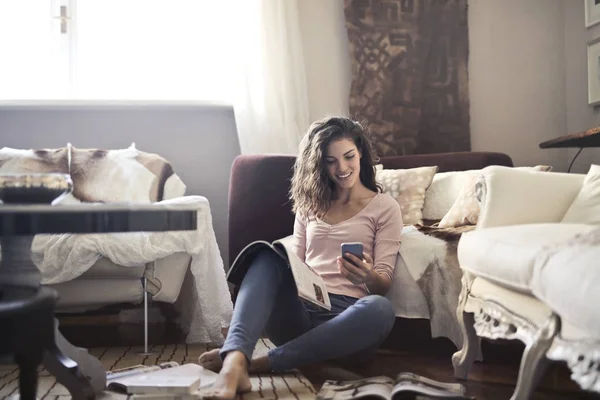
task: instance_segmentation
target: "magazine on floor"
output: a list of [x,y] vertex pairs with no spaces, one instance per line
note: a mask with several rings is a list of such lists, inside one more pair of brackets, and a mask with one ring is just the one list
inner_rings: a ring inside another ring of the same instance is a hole
[[227,280],[236,285],[240,285],[250,265],[250,263],[259,250],[269,248],[275,251],[278,255],[282,257],[291,271],[297,288],[299,297],[316,305],[327,310],[331,310],[331,305],[326,286],[322,278],[309,266],[300,259],[292,250],[292,236],[269,243],[266,241],[254,241],[243,249],[233,263],[227,275]]
[[141,395],[135,398],[151,397],[155,395],[161,396],[172,395],[193,396],[201,389],[211,386],[218,375],[197,364],[191,363],[180,365],[175,362],[166,362],[153,366],[137,365],[107,372],[107,389],[123,393]]
[[132,375],[137,375],[141,373],[145,373],[179,366],[180,364],[176,362],[172,361],[168,361],[155,365],[135,365],[106,372],[106,377],[107,381]]
[[429,399],[474,399],[474,397],[468,396],[464,385],[457,383],[449,383],[441,382],[415,374],[408,372],[397,374],[395,379],[382,376],[367,378],[351,381],[326,381],[323,385],[317,396],[317,400],[334,400],[357,399],[369,397],[385,400],[397,400],[407,398],[414,398],[418,396]]

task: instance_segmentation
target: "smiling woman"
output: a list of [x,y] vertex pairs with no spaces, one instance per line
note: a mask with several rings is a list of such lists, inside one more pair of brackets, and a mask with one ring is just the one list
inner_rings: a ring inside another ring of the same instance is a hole
[[[249,266],[241,282],[228,335],[222,348],[203,354],[198,361],[207,368],[221,371],[214,387],[214,398],[233,399],[237,393],[250,390],[249,369],[255,373],[273,370],[280,372],[323,361],[351,357],[359,362],[371,357],[392,329],[395,317],[392,305],[384,296],[389,289],[399,249],[402,220],[399,204],[388,195],[381,193],[375,181],[374,159],[368,135],[359,123],[343,117],[331,117],[314,123],[301,141],[299,155],[296,160],[290,196],[296,216],[291,250],[299,260],[313,269],[324,281],[332,309],[322,309],[300,299],[291,271],[282,256],[268,247],[247,257]],[[270,350],[267,356],[252,359],[254,347],[263,330],[278,347]],[[363,253],[358,257],[341,253],[341,244],[349,242],[363,243]]]
[[[305,135],[301,144],[301,150],[296,163],[294,177],[291,188],[291,195],[294,200],[294,212],[322,217],[329,207],[336,188],[336,184],[341,184],[340,188],[351,188],[355,182],[359,182],[374,193],[379,191],[375,178],[374,163],[376,157],[372,149],[370,141],[363,128],[359,123],[346,118],[338,118],[334,117],[318,121],[312,124],[307,135]],[[337,195],[344,195],[343,191]]]

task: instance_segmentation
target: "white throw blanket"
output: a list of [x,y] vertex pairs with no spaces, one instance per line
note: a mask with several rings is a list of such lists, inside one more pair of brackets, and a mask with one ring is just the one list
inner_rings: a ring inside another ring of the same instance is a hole
[[[36,235],[32,247],[32,259],[42,273],[42,284],[55,284],[75,279],[84,273],[101,257],[106,257],[116,264],[128,267],[140,265],[180,252],[186,252],[192,256],[191,271],[194,278],[193,285],[183,285],[178,302],[183,303],[181,319],[183,324],[182,328],[188,332],[186,343],[204,342],[223,343],[221,328],[229,326],[233,308],[227,283],[222,259],[217,244],[213,228],[209,203],[206,198],[199,196],[186,196],[159,202],[155,204],[184,205],[194,205],[198,208],[197,231],[144,232],[105,234],[80,234]],[[194,288],[190,292],[186,292],[186,288]]]
[[396,266],[395,275],[388,298],[392,301],[396,312],[396,316],[407,318],[424,318],[430,320],[431,331],[432,337],[448,337],[458,349],[462,348],[462,335],[456,312],[458,304],[458,298],[462,287],[461,280],[462,274],[457,257],[457,246],[459,238],[462,232],[474,229],[474,225],[455,228],[431,228],[411,226],[405,226],[402,232],[402,241]]

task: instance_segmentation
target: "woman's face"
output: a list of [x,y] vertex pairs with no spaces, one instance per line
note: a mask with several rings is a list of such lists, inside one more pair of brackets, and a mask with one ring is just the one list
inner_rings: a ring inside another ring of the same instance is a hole
[[360,171],[360,158],[362,157],[353,140],[347,138],[343,138],[331,142],[326,149],[325,158],[325,163],[329,176],[336,184],[340,189],[348,189],[353,187],[359,179]]

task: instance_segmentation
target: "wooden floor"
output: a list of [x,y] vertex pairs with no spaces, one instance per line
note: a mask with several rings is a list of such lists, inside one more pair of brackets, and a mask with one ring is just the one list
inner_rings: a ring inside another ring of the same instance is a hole
[[[422,332],[424,327],[428,328],[426,321],[422,321],[420,328],[416,330],[414,320],[408,329],[403,323],[398,323],[372,362],[357,367],[333,368],[329,366],[311,366],[301,370],[317,389],[328,379],[350,379],[356,374],[363,376],[385,375],[393,377],[399,372],[408,371],[424,375],[442,381],[455,382],[451,362],[451,356],[456,350],[450,342],[444,338],[432,340]],[[515,387],[523,345],[517,342],[490,343],[484,341],[483,348],[485,362],[475,363],[470,372],[469,380],[465,382],[469,394],[479,400],[509,399]],[[67,339],[78,346],[87,347],[138,345],[143,343],[143,328],[139,325],[134,325],[107,323],[98,323],[98,319],[63,319],[61,323],[61,330]],[[569,377],[570,373],[567,367],[559,363],[553,363],[549,368],[538,390],[532,398],[540,400],[569,399],[593,399],[600,400],[600,395],[583,392]],[[184,337],[176,327],[157,324],[150,327],[150,342],[154,344],[183,343]]]

